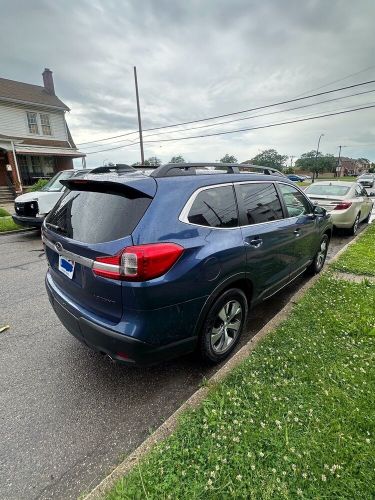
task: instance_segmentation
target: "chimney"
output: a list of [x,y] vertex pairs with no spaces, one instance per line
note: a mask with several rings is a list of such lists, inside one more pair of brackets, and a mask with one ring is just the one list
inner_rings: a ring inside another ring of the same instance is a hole
[[51,69],[45,68],[42,74],[43,78],[44,87],[46,91],[50,94],[55,95],[55,92],[53,78]]

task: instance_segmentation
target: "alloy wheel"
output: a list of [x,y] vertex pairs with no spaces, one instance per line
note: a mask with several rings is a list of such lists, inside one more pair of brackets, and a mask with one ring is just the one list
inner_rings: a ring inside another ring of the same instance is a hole
[[321,243],[320,246],[320,248],[317,255],[316,265],[319,270],[323,267],[326,257],[328,247],[326,238],[324,238]]
[[221,354],[227,351],[238,336],[241,326],[243,314],[243,309],[240,303],[236,300],[230,300],[221,308],[218,314],[210,333],[211,344],[213,351],[217,354]]
[[353,229],[353,234],[355,235],[357,233],[359,222],[359,214],[358,214],[354,222]]

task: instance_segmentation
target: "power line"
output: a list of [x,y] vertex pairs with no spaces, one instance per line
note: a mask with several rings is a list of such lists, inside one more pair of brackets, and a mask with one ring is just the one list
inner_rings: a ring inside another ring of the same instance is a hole
[[[314,94],[308,96],[300,97],[295,98],[267,105],[259,106],[245,110],[234,112],[196,120],[189,121],[163,126],[144,129],[144,131],[151,131],[158,130],[196,123],[232,116],[258,110],[277,106],[324,95],[361,86],[370,84],[371,83],[375,83],[375,80],[371,80],[359,83],[335,89]],[[81,143],[77,144],[81,146],[83,145],[95,143],[126,136],[133,135],[137,132],[132,131],[127,133],[86,142]]]
[[[348,113],[372,108],[375,108],[375,104],[370,105],[346,110],[323,114],[311,117],[291,120],[277,123],[264,125],[253,127],[213,133],[209,134],[204,134],[192,136],[187,136],[178,138],[174,138],[155,140],[144,141],[144,142],[151,143],[168,142],[200,138],[224,135],[230,134],[273,127],[301,122],[303,122],[321,118],[333,116],[340,115]],[[89,153],[87,155],[100,153],[113,150],[120,149],[133,145],[139,144],[139,141],[128,144]]]
[[[310,107],[318,105],[336,101],[360,95],[371,93],[375,91],[375,89],[371,89],[371,90],[360,92],[355,93],[344,96],[319,101],[314,103],[306,104],[285,109],[250,116],[246,117],[223,121],[212,124],[207,124],[194,127],[191,127],[180,130],[159,132],[145,135],[144,138],[169,134],[179,133],[199,129],[213,127],[234,122],[247,120],[260,117],[268,116]],[[123,140],[120,140],[107,144],[110,145],[123,142]],[[100,145],[96,145],[88,146],[90,148],[100,147]]]
[[355,76],[371,69],[375,68],[375,65],[373,65],[368,67],[354,73],[347,75],[346,76],[339,79],[337,79],[328,83],[307,91],[298,95],[297,97],[305,95],[307,93],[314,92],[321,89],[333,84],[347,79],[353,76]]

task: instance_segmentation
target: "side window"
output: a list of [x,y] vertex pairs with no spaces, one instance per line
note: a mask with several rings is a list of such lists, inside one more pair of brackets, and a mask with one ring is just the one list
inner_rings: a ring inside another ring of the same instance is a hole
[[238,218],[237,207],[233,189],[232,185],[206,189],[200,192],[195,199],[188,215],[188,221],[195,224],[212,227],[221,228],[229,228],[238,226]]
[[250,183],[246,184],[238,184],[238,191],[244,207],[248,224],[254,224],[273,221],[283,218],[282,209],[281,204],[274,186],[272,183]]
[[299,190],[292,186],[284,184],[279,184],[280,189],[288,212],[288,217],[295,217],[310,213],[311,212],[311,208],[309,203],[303,194]]
[[355,191],[355,196],[358,197],[362,197],[363,195],[361,186],[357,185],[356,184]]

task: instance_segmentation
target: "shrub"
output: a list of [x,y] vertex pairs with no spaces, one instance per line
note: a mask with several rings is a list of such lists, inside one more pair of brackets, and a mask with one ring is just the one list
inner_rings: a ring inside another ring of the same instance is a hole
[[39,191],[50,181],[47,179],[39,179],[38,181],[31,186],[29,187],[28,191]]

